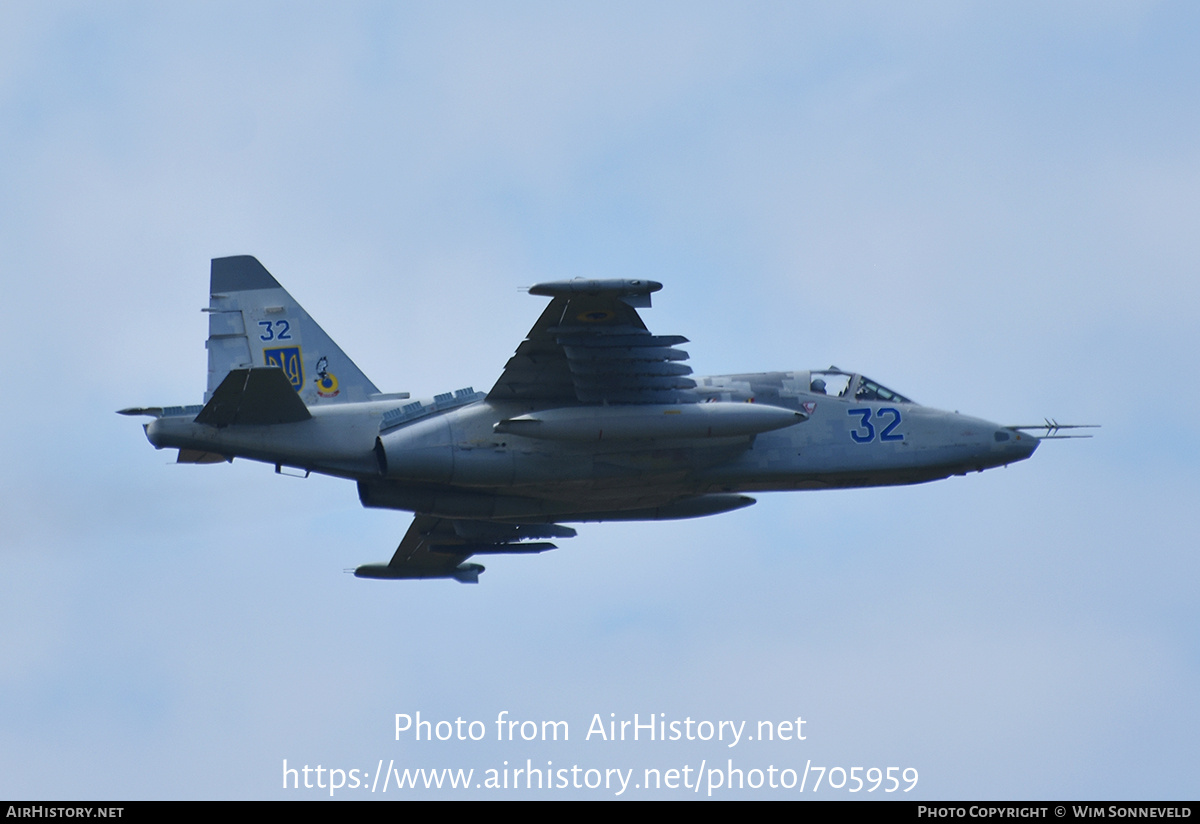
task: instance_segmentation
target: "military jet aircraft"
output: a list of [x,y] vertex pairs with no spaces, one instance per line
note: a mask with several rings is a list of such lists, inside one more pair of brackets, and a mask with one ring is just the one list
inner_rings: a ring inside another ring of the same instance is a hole
[[484,567],[467,559],[495,553],[535,553],[556,548],[551,541],[576,535],[566,522],[680,519],[716,514],[752,505],[751,492],[915,484],[1028,459],[1043,437],[1060,437],[1057,424],[1009,426],[925,407],[860,374],[838,369],[690,377],[684,336],[650,334],[639,315],[662,285],[648,280],[571,280],[536,284],[528,293],[551,300],[488,393],[465,388],[414,401],[407,393],[382,393],[253,256],[215,258],[211,265],[207,389],[203,405],[124,409],[120,414],[152,416],[144,431],[155,448],[177,448],[179,463],[213,463],[242,458],[354,480],[363,506],[413,511],[416,516],[389,563],[360,565],[357,577],[391,579],[449,578],[475,584]]

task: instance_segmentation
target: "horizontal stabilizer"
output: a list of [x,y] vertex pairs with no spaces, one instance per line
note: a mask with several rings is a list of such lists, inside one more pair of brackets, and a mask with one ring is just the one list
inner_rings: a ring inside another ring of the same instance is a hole
[[300,422],[312,416],[282,369],[277,367],[258,367],[231,370],[213,393],[211,398],[195,418],[196,423],[219,427],[234,425],[268,425]]

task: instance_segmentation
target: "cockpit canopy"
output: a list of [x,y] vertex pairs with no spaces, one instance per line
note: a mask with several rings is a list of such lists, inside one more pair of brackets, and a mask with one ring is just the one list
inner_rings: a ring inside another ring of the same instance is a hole
[[860,374],[843,372],[832,366],[829,370],[813,371],[809,372],[809,391],[813,393],[846,398],[852,398],[857,401],[884,401],[894,403],[914,403],[909,399]]

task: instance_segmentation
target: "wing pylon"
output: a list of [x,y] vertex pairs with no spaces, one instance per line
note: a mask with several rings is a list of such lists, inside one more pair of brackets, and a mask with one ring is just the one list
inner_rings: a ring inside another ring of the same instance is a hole
[[575,537],[575,529],[555,524],[510,524],[486,521],[457,520],[418,515],[413,521],[389,563],[363,565],[354,570],[355,577],[383,579],[453,578],[461,583],[478,583],[478,575],[486,569],[481,564],[465,563],[472,555],[483,554],[537,553],[558,548],[556,544],[538,539]]

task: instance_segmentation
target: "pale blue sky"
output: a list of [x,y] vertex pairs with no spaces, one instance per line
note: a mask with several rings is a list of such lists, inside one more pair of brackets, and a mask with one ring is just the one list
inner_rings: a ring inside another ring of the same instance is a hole
[[[0,795],[33,798],[282,798],[281,762],[363,769],[384,763],[488,769],[501,762],[662,769],[734,757],[737,766],[916,766],[921,798],[1195,798],[1200,670],[1196,389],[1200,187],[1200,13],[1188,3],[669,4],[13,4],[0,8],[0,334],[9,365],[0,490]],[[1046,444],[1025,464],[914,488],[768,495],[748,510],[696,522],[586,526],[554,554],[492,559],[480,585],[358,581],[341,570],[390,557],[409,516],[361,509],[349,482],[279,478],[261,464],[174,467],[116,408],[199,401],[205,385],[204,317],[209,257],[254,253],[382,389],[428,395],[470,384],[487,390],[544,305],[518,288],[562,276],[651,277],[667,285],[643,316],[654,332],[686,335],[698,374],[838,365],[862,371],[921,402],[1011,424],[1057,418],[1105,425],[1095,440]],[[605,745],[581,740],[593,713],[746,720],[806,717],[804,743]],[[391,739],[393,714],[418,711],[430,718],[565,718],[570,744],[400,744]]]

